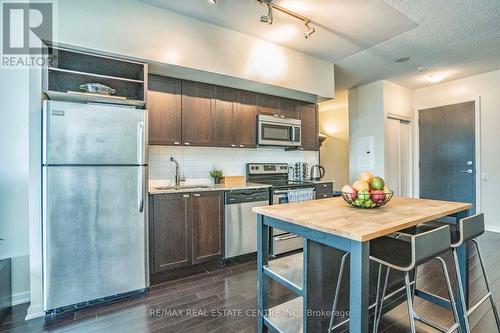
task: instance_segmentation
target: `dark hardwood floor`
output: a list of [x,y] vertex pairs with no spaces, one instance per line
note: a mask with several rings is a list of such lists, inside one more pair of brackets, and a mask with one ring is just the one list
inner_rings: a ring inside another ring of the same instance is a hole
[[[0,332],[167,332],[212,333],[236,332],[247,333],[256,332],[256,319],[254,315],[256,306],[256,268],[255,261],[227,267],[202,274],[153,286],[148,293],[124,300],[85,309],[53,319],[38,319],[23,321],[28,305],[24,304],[15,306],[12,312],[0,326]],[[500,234],[488,233],[481,238],[483,255],[489,270],[489,274],[497,302],[500,307],[500,267],[498,257],[500,246]],[[446,297],[445,287],[437,264],[432,262],[419,269],[418,287]],[[379,332],[389,333],[398,332],[408,332],[406,304],[402,304],[383,317]],[[484,303],[472,317],[473,332],[482,333],[493,333],[497,332],[489,303]],[[423,301],[417,298],[415,302],[416,311],[421,315],[448,325],[452,322],[452,316],[449,311]],[[470,276],[471,300],[478,300],[485,289],[476,252],[472,250],[470,256]],[[293,297],[286,289],[272,282],[270,305],[276,305]],[[425,325],[417,323],[417,332],[438,332]]]

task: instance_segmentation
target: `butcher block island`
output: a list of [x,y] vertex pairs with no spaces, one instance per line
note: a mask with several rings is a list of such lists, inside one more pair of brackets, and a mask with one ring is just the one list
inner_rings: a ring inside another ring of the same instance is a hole
[[[333,198],[304,202],[252,208],[257,215],[258,241],[257,274],[258,332],[327,332],[330,325],[330,318],[335,290],[340,271],[340,264],[343,256],[348,255],[347,267],[340,285],[340,294],[335,316],[334,327],[346,324],[350,332],[368,332],[369,320],[374,308],[378,266],[369,261],[370,240],[389,235],[394,232],[446,217],[453,218],[457,221],[468,216],[472,205],[465,203],[395,197],[385,206],[375,209],[366,209],[350,207],[342,198]],[[270,237],[273,227],[298,235],[304,239],[304,252],[277,258],[269,257]],[[269,279],[275,280],[296,294],[297,298],[270,309],[268,307],[268,289]],[[384,311],[388,311],[402,302],[404,289],[402,276],[394,273],[388,288],[396,295],[384,305]],[[463,246],[459,251],[460,261],[467,262],[467,248]],[[468,265],[463,265],[463,285],[468,286]]]

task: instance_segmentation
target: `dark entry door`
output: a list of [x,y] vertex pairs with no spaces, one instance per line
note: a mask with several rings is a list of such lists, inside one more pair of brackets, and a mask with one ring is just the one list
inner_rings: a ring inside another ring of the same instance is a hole
[[467,202],[475,204],[476,195],[475,144],[475,101],[419,110],[420,191],[420,198]]

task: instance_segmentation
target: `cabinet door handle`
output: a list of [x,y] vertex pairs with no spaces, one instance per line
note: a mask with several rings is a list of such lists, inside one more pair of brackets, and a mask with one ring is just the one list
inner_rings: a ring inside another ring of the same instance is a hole
[[188,142],[183,143],[186,145],[190,145],[190,143]]
[[185,194],[181,196],[184,198],[188,198],[191,196],[189,194]]
[[236,144],[231,144],[231,147],[236,147]]
[[180,145],[180,142],[176,142],[178,141],[174,142],[174,145]]
[[200,194],[193,194],[193,197],[199,197],[202,195]]
[[244,148],[244,145],[242,144],[239,145],[240,148]]

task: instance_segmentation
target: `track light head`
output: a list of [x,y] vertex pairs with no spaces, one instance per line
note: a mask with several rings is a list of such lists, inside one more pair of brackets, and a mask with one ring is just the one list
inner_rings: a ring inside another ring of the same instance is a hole
[[307,28],[306,32],[304,33],[304,37],[307,39],[309,39],[314,32],[316,31],[315,28],[310,26],[310,21],[306,21],[305,23],[305,27]]
[[273,23],[273,14],[272,10],[273,10],[272,6],[269,4],[267,4],[268,9],[268,13],[267,15],[263,15],[260,17],[260,21],[264,23],[266,23],[270,25]]

